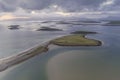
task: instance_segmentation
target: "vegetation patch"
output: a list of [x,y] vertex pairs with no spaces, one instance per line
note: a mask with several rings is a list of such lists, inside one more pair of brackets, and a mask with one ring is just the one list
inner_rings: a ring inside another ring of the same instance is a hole
[[71,33],[72,34],[97,34],[97,32],[93,32],[87,31],[76,31]]
[[84,36],[86,35],[80,34],[73,34],[75,35],[70,35],[61,37],[51,41],[52,44],[62,46],[100,46],[102,44],[101,41],[95,40],[93,39],[89,39]]

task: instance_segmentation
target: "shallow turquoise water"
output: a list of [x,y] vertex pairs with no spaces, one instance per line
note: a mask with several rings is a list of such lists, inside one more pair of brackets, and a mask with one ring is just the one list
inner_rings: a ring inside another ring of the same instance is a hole
[[[120,27],[118,26],[83,26],[75,25],[71,27],[67,27],[66,29],[68,29],[67,32],[72,32],[70,31],[81,29],[79,30],[96,31],[100,34],[90,35],[88,35],[88,37],[98,39],[102,41],[103,41],[103,45],[98,47],[60,47],[52,45],[50,46],[50,50],[46,53],[41,54],[34,57],[24,62],[10,68],[0,73],[0,80],[119,80],[120,78],[120,49],[120,44],[119,46],[120,38]],[[36,44],[41,43],[48,40],[60,35],[66,34],[67,33],[59,32],[46,32],[26,31],[19,30],[15,31],[12,31],[5,29],[2,28],[0,33],[1,38],[0,39],[0,58],[5,57],[10,55],[15,54],[18,52],[31,47]]]

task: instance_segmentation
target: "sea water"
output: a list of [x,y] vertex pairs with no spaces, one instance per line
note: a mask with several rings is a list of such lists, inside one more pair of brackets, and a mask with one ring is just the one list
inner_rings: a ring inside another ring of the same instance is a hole
[[[99,33],[97,34],[87,35],[87,37],[99,40],[101,40],[103,44],[102,46],[94,47],[63,47],[52,45],[49,46],[49,51],[45,53],[36,56],[26,61],[12,67],[2,72],[0,72],[0,80],[119,80],[120,78],[120,49],[120,44],[119,46],[120,38],[120,27],[118,26],[110,26],[90,25],[74,25],[64,24],[62,28],[66,31],[56,32],[42,31],[22,30],[10,30],[5,27],[6,26],[1,25],[0,30],[0,58],[7,57],[16,54],[37,44],[43,43],[43,42],[54,38],[58,36],[66,35],[70,32],[78,30],[90,31],[94,31]],[[63,25],[57,24],[54,25],[57,26],[61,26]]]

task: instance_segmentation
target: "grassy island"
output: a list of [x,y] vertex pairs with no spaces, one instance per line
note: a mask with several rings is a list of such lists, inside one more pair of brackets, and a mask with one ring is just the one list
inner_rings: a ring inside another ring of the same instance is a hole
[[71,34],[85,34],[83,35],[90,34],[97,34],[97,32],[85,31],[74,31],[76,32],[71,32]]
[[[61,37],[60,38],[54,39],[43,44],[35,47],[31,48],[28,50],[24,52],[22,52],[16,55],[11,56],[7,58],[0,59],[0,72],[5,70],[10,67],[20,63],[24,61],[29,59],[29,58],[33,57],[38,54],[40,54],[44,52],[47,52],[49,48],[48,46],[52,44],[60,46],[100,46],[102,43],[100,41],[92,39],[89,39],[85,37],[85,34],[71,34],[73,35],[69,35]],[[88,33],[90,33],[89,31]]]
[[52,40],[51,43],[56,45],[63,46],[100,46],[102,44],[101,41],[96,40],[92,39],[89,39],[84,36],[86,35],[80,34],[76,34],[72,35],[65,36]]

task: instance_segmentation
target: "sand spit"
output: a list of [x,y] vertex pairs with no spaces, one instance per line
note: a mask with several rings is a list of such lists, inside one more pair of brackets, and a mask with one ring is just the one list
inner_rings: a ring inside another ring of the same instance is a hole
[[0,72],[5,70],[10,67],[16,64],[18,64],[34,56],[38,54],[40,54],[49,50],[48,49],[49,42],[47,42],[42,45],[37,46],[29,49],[26,51],[20,53],[16,55],[15,55],[5,58],[0,59]]
[[70,35],[59,37],[55,38],[57,39],[50,40],[46,42],[44,42],[44,43],[37,46],[31,48],[27,50],[16,55],[15,55],[5,58],[0,59],[0,72],[5,70],[10,67],[16,64],[18,64],[24,61],[29,59],[34,56],[38,54],[40,54],[44,52],[48,51],[48,46],[51,44],[61,46],[100,46],[102,45],[101,41],[96,40],[92,39],[89,39],[85,37],[85,35],[80,34],[76,34],[74,35]]

